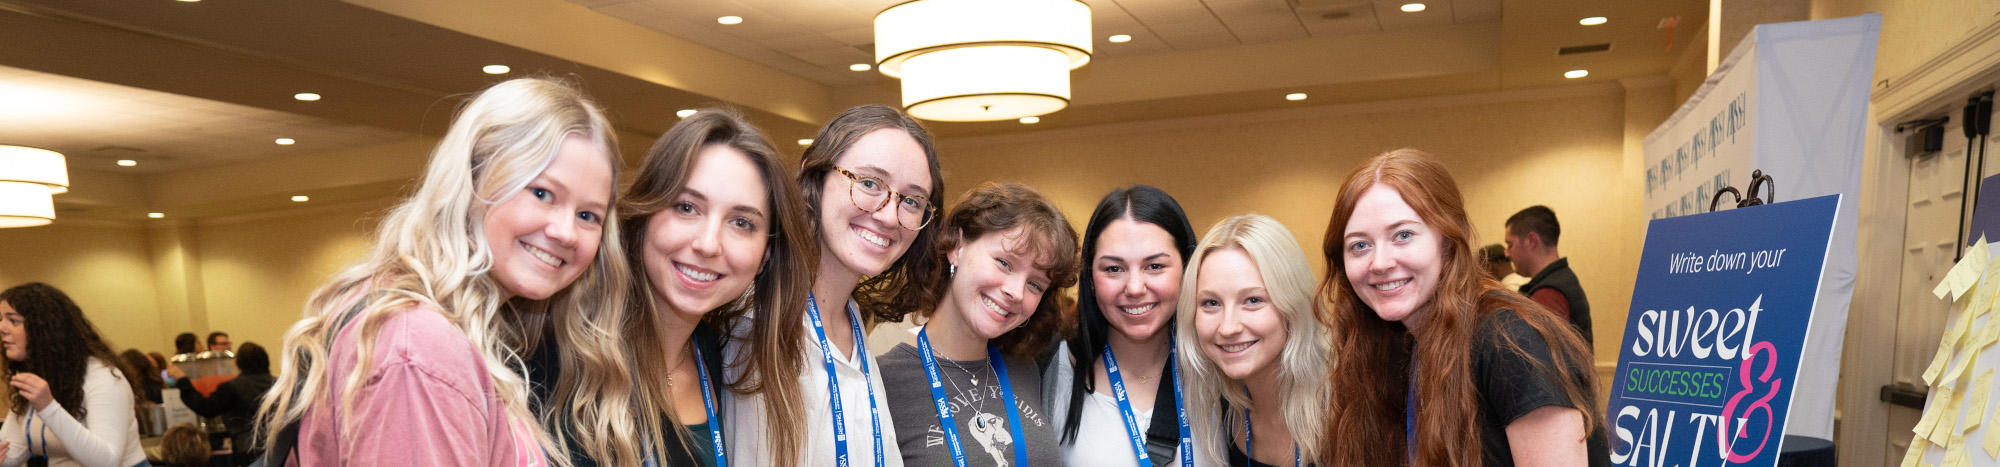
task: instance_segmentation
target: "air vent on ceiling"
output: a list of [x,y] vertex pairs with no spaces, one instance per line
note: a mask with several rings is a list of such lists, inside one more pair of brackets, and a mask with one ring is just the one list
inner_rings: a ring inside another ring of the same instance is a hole
[[1611,49],[1611,43],[1600,43],[1594,44],[1563,47],[1559,48],[1558,55],[1561,56],[1590,53],[1606,52]]
[[1372,4],[1366,0],[1286,0],[1290,7],[1302,17],[1317,17],[1330,20],[1344,19],[1353,16],[1356,10],[1372,8]]

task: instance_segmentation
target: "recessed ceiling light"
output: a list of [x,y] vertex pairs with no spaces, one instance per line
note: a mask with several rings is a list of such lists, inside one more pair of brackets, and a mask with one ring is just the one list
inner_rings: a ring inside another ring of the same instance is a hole
[[297,142],[292,138],[277,138],[275,141],[276,144],[281,145],[292,145]]
[[311,93],[298,93],[294,95],[294,99],[301,101],[316,101],[321,99],[320,95],[315,93]]
[[1040,119],[1039,117],[1031,116],[1029,117],[1024,117],[1019,119],[1019,122],[1023,124],[1034,124],[1039,123]]
[[797,140],[797,143],[802,146],[808,146],[812,144],[814,140],[809,138],[805,138]]
[[1299,101],[1307,99],[1308,95],[1304,93],[1290,93],[1285,96],[1286,99],[1290,101]]
[[1401,11],[1408,12],[1420,12],[1426,10],[1426,5],[1421,3],[1409,3],[1401,6]]
[[148,212],[147,217],[155,219],[165,218],[165,214],[161,212]]
[[291,201],[296,202],[305,202],[309,201],[309,197],[304,195],[295,195],[290,197]]
[[1563,76],[1566,78],[1574,79],[1588,76],[1589,72],[1586,70],[1573,70],[1565,72]]
[[1131,41],[1133,38],[1129,35],[1121,34],[1109,36],[1108,41],[1115,43],[1123,43]]
[[494,64],[496,65],[488,65],[483,67],[482,71],[487,74],[493,74],[495,75],[506,74],[510,72],[511,68],[505,65]]
[[698,112],[694,109],[683,109],[677,111],[676,115],[681,118],[686,118]]
[[873,67],[869,64],[863,63],[857,63],[849,66],[849,70],[859,72],[864,71],[868,71]]
[[1607,18],[1599,16],[1590,17],[1582,18],[1579,22],[1579,24],[1587,26],[1601,25],[1608,22]]
[[202,0],[178,0],[176,1],[189,3],[198,2]]
[[722,16],[717,19],[718,23],[726,25],[733,25],[743,23],[743,18],[736,16]]
[[131,167],[137,165],[137,160],[117,160],[117,165],[125,167]]

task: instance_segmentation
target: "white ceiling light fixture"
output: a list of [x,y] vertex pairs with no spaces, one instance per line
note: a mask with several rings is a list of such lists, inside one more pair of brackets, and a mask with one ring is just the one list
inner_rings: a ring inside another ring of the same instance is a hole
[[1582,18],[1579,22],[1580,25],[1590,26],[1606,24],[1609,20],[1605,17],[1597,16]]
[[1589,72],[1586,70],[1578,69],[1580,70],[1573,70],[1565,72],[1563,76],[1570,79],[1582,78],[1588,76]]
[[1411,3],[1407,4],[1401,5],[1400,9],[1404,12],[1420,12],[1426,10],[1426,5],[1422,3]]
[[1023,117],[1019,119],[1019,122],[1023,124],[1036,124],[1040,122],[1040,117],[1031,116],[1029,117]]
[[872,69],[872,65],[864,63],[857,63],[849,66],[849,70],[859,72],[868,71]]
[[743,23],[743,18],[736,16],[722,16],[717,19],[717,23],[725,25],[733,25]]
[[805,138],[803,139],[797,139],[797,143],[802,146],[807,146],[812,145],[815,139]]
[[1308,95],[1304,93],[1290,93],[1285,96],[1286,100],[1291,101],[1301,101],[1307,99]]
[[684,118],[694,115],[698,111],[695,109],[683,109],[676,112],[677,117]]
[[44,225],[52,223],[55,217],[52,195],[67,192],[69,181],[64,157],[59,153],[50,150],[18,146],[0,145],[0,228],[25,227]]
[[506,65],[495,64],[493,65],[487,65],[482,68],[482,71],[487,74],[499,75],[511,72],[511,68]]
[[128,159],[122,159],[116,161],[116,165],[124,167],[132,167],[137,165],[137,161]]
[[320,94],[305,92],[307,93],[298,93],[294,95],[295,100],[304,101],[317,101],[321,99]]
[[1108,41],[1115,43],[1124,43],[1132,41],[1132,36],[1123,34],[1108,36]]
[[275,144],[280,145],[294,145],[296,142],[296,140],[292,138],[278,138],[274,140]]
[[1090,6],[1076,0],[916,0],[892,6],[875,17],[876,68],[886,75],[902,79],[903,107],[914,117],[937,121],[998,121],[1048,114],[1065,108],[1070,101],[1069,71],[1089,63],[1092,52]]
[[303,195],[295,195],[290,197],[291,201],[296,202],[306,202],[310,200],[309,196]]
[[148,218],[157,219],[165,218],[165,214],[161,212],[149,212],[147,215]]

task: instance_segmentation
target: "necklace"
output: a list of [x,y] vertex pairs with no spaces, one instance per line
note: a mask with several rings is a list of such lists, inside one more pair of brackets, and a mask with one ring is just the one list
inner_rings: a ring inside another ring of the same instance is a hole
[[[983,412],[986,397],[981,397],[976,391],[981,390],[978,377],[994,369],[990,364],[985,366],[981,372],[975,372],[965,367],[959,362],[948,359],[942,360],[968,375],[969,384],[973,386],[973,392],[968,392],[956,384],[956,379],[944,378],[952,385],[954,390],[966,398],[969,407],[975,409],[974,412]],[[973,399],[978,399],[975,403]]]
[[674,375],[687,366],[688,362],[692,361],[694,345],[694,338],[690,336],[688,347],[682,354],[683,358],[672,367],[666,376],[666,382],[669,387],[673,387],[675,382]]

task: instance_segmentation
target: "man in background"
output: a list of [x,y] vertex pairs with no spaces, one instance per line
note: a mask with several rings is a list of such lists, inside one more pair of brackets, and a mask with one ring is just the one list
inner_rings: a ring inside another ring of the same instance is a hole
[[209,351],[229,351],[232,349],[228,334],[220,331],[216,331],[209,334],[206,339],[207,345]]
[[1537,204],[1516,213],[1506,221],[1506,253],[1516,272],[1531,279],[1518,290],[1541,305],[1568,319],[1587,343],[1593,343],[1592,323],[1588,301],[1578,279],[1558,250],[1560,226],[1552,209]]

